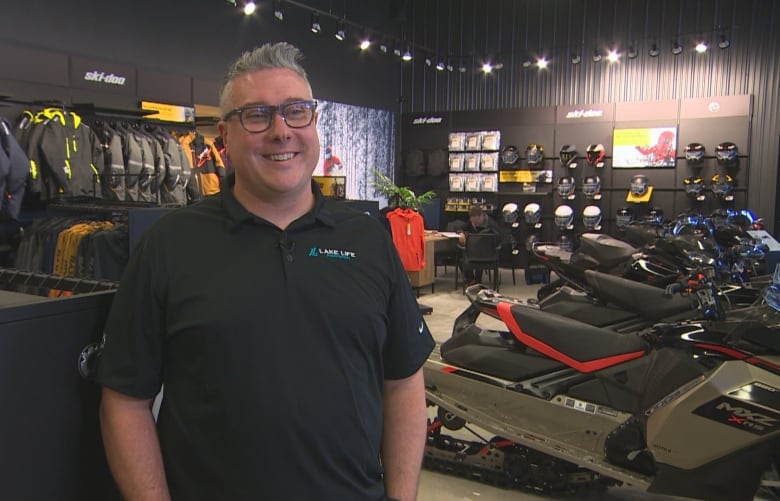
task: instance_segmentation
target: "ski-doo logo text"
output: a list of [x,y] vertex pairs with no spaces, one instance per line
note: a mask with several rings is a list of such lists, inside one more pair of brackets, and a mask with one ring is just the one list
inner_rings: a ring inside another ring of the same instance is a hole
[[352,251],[337,249],[329,249],[325,248],[311,247],[308,255],[311,257],[324,257],[336,259],[349,260],[356,258],[356,253]]
[[85,74],[83,79],[86,81],[116,85],[120,86],[125,85],[126,77],[115,75],[112,73],[107,74],[101,71],[87,71]]
[[726,397],[721,397],[704,404],[692,411],[696,414],[728,426],[735,427],[754,434],[762,435],[776,431],[780,423],[780,414],[753,405],[743,401]]

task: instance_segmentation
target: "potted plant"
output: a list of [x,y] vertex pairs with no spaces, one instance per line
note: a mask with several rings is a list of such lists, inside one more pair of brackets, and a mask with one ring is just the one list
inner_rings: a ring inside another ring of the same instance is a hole
[[430,203],[437,195],[435,191],[431,190],[419,195],[409,188],[395,185],[392,180],[377,170],[373,170],[375,178],[372,185],[378,192],[387,197],[391,204],[394,202],[403,207],[419,211],[423,205]]

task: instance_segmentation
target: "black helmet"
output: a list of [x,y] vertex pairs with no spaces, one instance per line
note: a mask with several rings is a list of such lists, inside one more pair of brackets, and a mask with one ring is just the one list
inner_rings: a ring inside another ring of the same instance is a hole
[[716,146],[716,156],[718,163],[728,166],[734,166],[738,164],[738,159],[739,153],[737,145],[732,142],[722,142]]
[[698,198],[702,194],[704,187],[703,181],[701,177],[696,176],[692,177],[684,178],[683,182],[685,186],[685,190],[687,195],[692,198]]
[[567,233],[563,233],[560,237],[560,249],[570,252],[574,251],[575,244],[573,235]]
[[599,226],[601,222],[602,218],[602,213],[601,208],[595,205],[588,205],[583,209],[582,214],[582,220],[584,225],[587,230],[592,230]]
[[586,158],[589,164],[595,166],[601,162],[604,158],[606,154],[603,144],[592,144],[587,146],[586,153]]
[[563,204],[558,206],[555,210],[554,214],[554,218],[556,226],[560,229],[565,229],[573,224],[574,216],[574,212],[572,208],[568,205]]
[[693,166],[702,164],[704,159],[705,153],[705,148],[703,144],[697,142],[693,142],[688,144],[685,148],[685,157],[688,165]]
[[503,165],[509,167],[514,166],[518,163],[519,159],[519,153],[516,147],[512,145],[506,145],[502,150],[500,155]]
[[710,215],[710,219],[715,226],[718,227],[724,226],[730,223],[731,214],[729,210],[722,208],[718,208],[713,211]]
[[535,233],[531,233],[526,237],[525,242],[525,246],[526,250],[530,253],[533,249],[533,245],[539,241],[539,236]]
[[526,150],[526,156],[527,162],[529,166],[534,166],[539,165],[542,163],[544,155],[544,148],[541,146],[533,143],[529,144]]
[[559,152],[559,158],[560,162],[563,167],[571,167],[575,159],[577,154],[576,150],[576,146],[568,144],[564,144],[561,148]]
[[600,177],[596,175],[587,176],[583,179],[583,183],[582,190],[586,197],[591,198],[600,193],[601,189],[601,182]]
[[618,209],[616,215],[616,222],[617,226],[621,228],[628,225],[632,222],[634,218],[634,214],[633,210],[629,207],[623,207]]
[[720,200],[722,200],[731,195],[733,190],[733,180],[731,176],[727,174],[716,174],[712,177],[710,188],[714,196]]
[[519,208],[517,204],[509,202],[505,204],[502,209],[502,216],[505,223],[509,224],[513,224],[518,220],[519,214]]
[[664,221],[664,211],[659,207],[652,207],[647,216],[646,217],[646,221],[653,224],[659,225],[663,225]]
[[559,179],[558,186],[558,192],[560,196],[566,198],[573,194],[575,189],[575,181],[574,177],[570,176],[564,176]]
[[648,181],[647,177],[643,174],[636,174],[631,178],[630,185],[630,193],[635,196],[640,197],[644,195],[647,191],[648,185]]
[[541,206],[537,203],[528,203],[524,208],[524,218],[527,224],[534,225],[541,220]]

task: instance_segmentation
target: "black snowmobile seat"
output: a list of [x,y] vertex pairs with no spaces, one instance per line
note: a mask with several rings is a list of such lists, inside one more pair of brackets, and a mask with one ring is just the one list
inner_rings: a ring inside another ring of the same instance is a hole
[[667,296],[663,288],[591,270],[585,270],[586,279],[593,289],[593,295],[599,299],[635,312],[643,318],[651,320],[663,320],[681,313],[694,310],[697,306],[692,298],[679,295]]
[[588,373],[600,370],[644,356],[649,350],[649,344],[639,336],[619,333],[587,324],[583,322],[540,310],[501,302],[498,306],[499,314],[517,340],[530,348],[581,372]]
[[637,249],[628,243],[605,234],[583,233],[580,238],[579,251],[591,256],[597,260],[602,268],[609,268],[618,263],[625,261],[632,255],[637,252]]

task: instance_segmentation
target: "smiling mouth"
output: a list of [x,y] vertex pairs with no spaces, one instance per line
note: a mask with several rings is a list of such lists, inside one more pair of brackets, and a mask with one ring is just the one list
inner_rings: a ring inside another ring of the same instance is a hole
[[266,155],[266,159],[267,158],[274,161],[284,161],[289,160],[295,157],[297,153],[282,153],[278,154],[274,154]]

